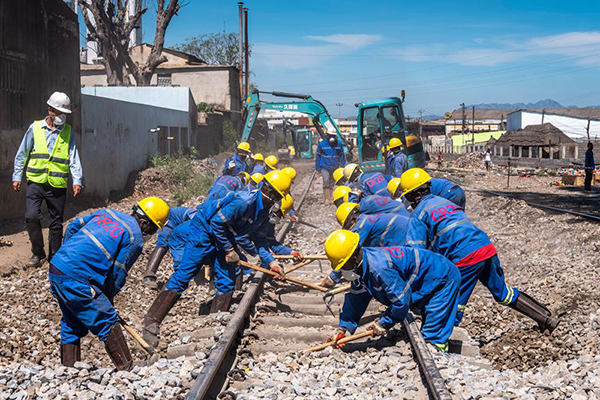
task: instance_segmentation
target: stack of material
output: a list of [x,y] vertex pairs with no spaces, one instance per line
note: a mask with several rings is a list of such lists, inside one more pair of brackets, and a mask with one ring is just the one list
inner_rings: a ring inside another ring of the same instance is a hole
[[472,153],[468,153],[464,155],[453,161],[453,166],[461,168],[481,168],[483,165],[483,154],[477,152]]

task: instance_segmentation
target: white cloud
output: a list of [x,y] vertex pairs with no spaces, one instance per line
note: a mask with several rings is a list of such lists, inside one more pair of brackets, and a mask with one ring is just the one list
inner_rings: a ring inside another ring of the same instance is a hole
[[274,68],[296,69],[313,68],[318,66],[335,58],[336,56],[348,54],[366,47],[382,39],[381,35],[355,34],[335,34],[326,36],[306,36],[305,39],[317,42],[323,42],[323,44],[311,45],[286,45],[278,44],[258,43],[253,46],[253,63]]

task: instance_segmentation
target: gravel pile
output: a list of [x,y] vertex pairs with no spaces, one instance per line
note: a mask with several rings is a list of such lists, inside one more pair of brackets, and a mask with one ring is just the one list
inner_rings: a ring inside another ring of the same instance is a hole
[[484,166],[483,159],[483,154],[478,152],[474,152],[472,153],[468,153],[452,161],[450,165],[461,168],[481,168]]

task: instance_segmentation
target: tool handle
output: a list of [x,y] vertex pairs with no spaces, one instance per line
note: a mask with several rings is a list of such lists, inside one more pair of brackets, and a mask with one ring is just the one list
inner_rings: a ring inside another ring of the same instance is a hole
[[345,337],[335,342],[334,341],[326,342],[316,346],[304,349],[303,348],[303,352],[309,352],[322,350],[328,347],[333,345],[337,345],[356,340],[369,336],[373,336],[373,331],[369,329],[369,330],[356,334]]
[[[314,254],[312,255],[305,255],[303,256],[305,260],[327,260],[327,256],[324,254]],[[294,255],[274,255],[274,258],[277,259],[287,260],[288,259],[294,259]]]
[[304,261],[292,266],[292,267],[285,269],[285,274],[286,274],[290,273],[307,265],[311,263],[314,260],[306,260]]
[[[324,287],[304,281],[294,277],[283,276],[284,279],[310,288],[324,292],[326,292],[328,289]],[[263,268],[259,266],[253,265],[243,261],[240,261],[240,265],[250,268],[263,273],[278,277],[281,277],[281,275],[268,269]]]
[[123,327],[140,345],[149,355],[153,355],[154,353],[154,349],[150,346],[148,344],[128,323],[121,319],[118,320]]
[[349,284],[333,289],[330,290],[324,294],[324,297],[333,296],[350,290],[351,288],[351,284]]

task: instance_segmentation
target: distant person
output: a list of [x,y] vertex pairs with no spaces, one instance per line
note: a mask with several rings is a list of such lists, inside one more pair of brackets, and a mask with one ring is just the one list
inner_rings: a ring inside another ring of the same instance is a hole
[[46,259],[41,223],[42,215],[42,202],[46,203],[50,217],[49,234],[49,246],[48,261],[57,252],[61,245],[63,237],[63,222],[69,174],[72,178],[74,196],[78,195],[82,188],[82,169],[75,141],[75,134],[70,125],[66,123],[67,115],[72,114],[70,98],[64,93],[55,91],[47,101],[47,115],[44,119],[35,121],[30,125],[23,138],[14,160],[13,189],[17,192],[21,191],[23,170],[25,169],[27,182],[25,214],[25,222],[32,248],[32,255],[26,265],[30,267],[40,267]]
[[325,205],[331,202],[332,191],[334,184],[333,174],[337,169],[346,166],[346,161],[342,142],[337,137],[336,133],[328,133],[327,138],[319,143],[315,155],[315,169],[322,175],[323,181],[323,193]]
[[584,189],[587,191],[591,191],[591,184],[593,175],[595,168],[594,156],[593,151],[593,144],[590,142],[588,142],[587,149],[585,156],[585,165],[584,163],[585,176]]
[[484,155],[484,159],[486,171],[490,172],[489,171],[491,166],[491,160],[492,162],[491,156],[491,152],[489,148],[488,148],[485,153]]

